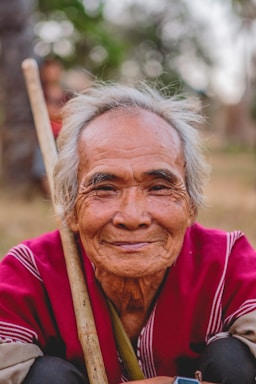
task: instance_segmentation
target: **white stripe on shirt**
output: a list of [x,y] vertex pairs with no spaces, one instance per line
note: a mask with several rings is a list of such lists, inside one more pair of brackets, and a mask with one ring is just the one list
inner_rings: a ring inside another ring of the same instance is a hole
[[39,271],[36,264],[33,253],[32,252],[26,245],[22,244],[19,245],[11,249],[8,253],[8,255],[10,255],[14,257],[32,274],[40,281],[42,282]]
[[219,282],[213,301],[210,317],[206,334],[206,342],[213,335],[221,332],[223,326],[222,321],[222,307],[221,303],[224,286],[224,282],[228,263],[229,257],[231,253],[232,248],[237,239],[241,237],[242,233],[239,231],[235,231],[231,233],[227,233],[227,245],[226,250],[225,261],[222,275]]
[[22,342],[31,343],[38,339],[36,332],[22,326],[16,325],[9,323],[1,321],[0,322],[0,337],[3,341],[8,342]]
[[139,362],[144,373],[144,375],[148,378],[157,376],[156,375],[156,370],[154,365],[153,350],[153,328],[155,316],[156,306],[155,306],[146,325],[143,329],[139,337],[138,342],[138,348],[137,350]]

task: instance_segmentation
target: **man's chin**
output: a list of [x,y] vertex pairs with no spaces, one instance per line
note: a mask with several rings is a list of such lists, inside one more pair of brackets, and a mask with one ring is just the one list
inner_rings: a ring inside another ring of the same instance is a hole
[[156,266],[149,268],[150,267],[145,268],[145,265],[136,264],[131,265],[133,266],[124,266],[120,268],[120,265],[116,268],[113,267],[105,269],[105,271],[119,278],[130,279],[136,279],[149,277],[154,276],[159,273],[163,273],[166,271],[167,267],[163,268],[156,268]]

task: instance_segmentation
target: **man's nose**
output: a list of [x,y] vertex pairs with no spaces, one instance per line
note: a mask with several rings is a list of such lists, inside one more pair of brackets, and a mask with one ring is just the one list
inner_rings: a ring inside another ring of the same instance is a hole
[[118,208],[114,216],[113,220],[113,224],[118,227],[135,230],[136,229],[149,226],[152,220],[150,213],[148,211],[148,206],[146,197],[141,190],[136,188],[132,188],[124,191],[120,199],[120,203]]

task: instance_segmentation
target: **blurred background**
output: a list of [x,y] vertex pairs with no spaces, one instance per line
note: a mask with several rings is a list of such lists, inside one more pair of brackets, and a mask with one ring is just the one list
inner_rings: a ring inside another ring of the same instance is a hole
[[167,86],[170,93],[187,93],[200,99],[202,111],[206,118],[204,126],[200,128],[207,142],[207,156],[213,170],[210,182],[205,192],[208,197],[208,207],[200,212],[199,219],[203,224],[228,230],[240,229],[246,233],[252,244],[256,247],[256,37],[256,0],[250,0],[94,0],[0,0],[0,257],[12,246],[22,240],[55,228],[55,221],[49,198],[29,103],[20,64],[27,57],[34,57],[38,63],[54,135],[57,137],[61,124],[58,110],[72,94],[88,86],[95,80],[115,80],[132,84],[145,79],[162,88]]

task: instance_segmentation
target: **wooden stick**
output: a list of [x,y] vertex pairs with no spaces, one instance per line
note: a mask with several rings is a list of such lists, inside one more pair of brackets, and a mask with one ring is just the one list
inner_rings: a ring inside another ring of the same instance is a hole
[[37,133],[40,146],[44,161],[54,208],[61,237],[70,285],[77,325],[78,335],[82,348],[90,384],[107,384],[107,378],[104,365],[90,301],[85,280],[81,262],[73,234],[69,229],[63,216],[59,211],[59,207],[56,207],[53,197],[53,168],[57,159],[57,152],[46,105],[43,93],[37,64],[34,59],[27,59],[23,61],[22,66],[28,92]]

